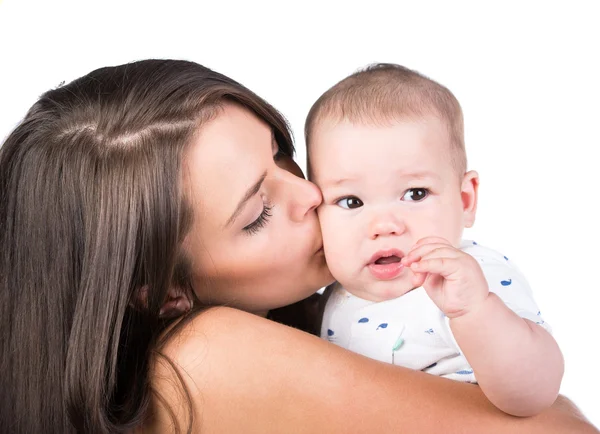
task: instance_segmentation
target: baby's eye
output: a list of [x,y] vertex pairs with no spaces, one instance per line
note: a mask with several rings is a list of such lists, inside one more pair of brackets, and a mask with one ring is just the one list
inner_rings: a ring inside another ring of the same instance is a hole
[[421,201],[426,198],[429,194],[430,193],[428,189],[424,188],[411,188],[406,191],[402,198],[402,200],[409,201],[414,201],[416,202]]
[[348,209],[354,209],[363,206],[363,202],[358,198],[354,196],[350,196],[337,200],[336,204],[343,208]]

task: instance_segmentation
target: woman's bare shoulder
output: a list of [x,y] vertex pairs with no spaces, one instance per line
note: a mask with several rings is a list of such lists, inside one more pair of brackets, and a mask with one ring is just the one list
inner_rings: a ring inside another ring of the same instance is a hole
[[383,432],[409,431],[414,432],[435,432],[443,422],[446,432],[477,433],[483,425],[490,432],[537,433],[561,432],[565,429],[581,428],[584,424],[567,411],[555,408],[536,418],[520,419],[507,416],[495,409],[485,398],[477,386],[452,381],[371,360],[343,349],[307,333],[232,308],[220,307],[207,310],[186,324],[164,347],[161,356],[155,357],[151,376],[152,388],[161,398],[153,402],[154,416],[147,432],[170,432],[173,417],[183,429],[191,420],[193,431],[207,433],[234,432],[260,433],[369,432],[374,427]]
[[176,329],[160,349],[160,355],[156,358],[154,368],[161,378],[171,372],[174,364],[195,382],[201,378],[219,367],[234,354],[244,352],[249,356],[253,353],[253,349],[259,339],[265,339],[277,330],[281,326],[268,320],[237,309],[226,307],[213,307],[199,314]]
[[[328,350],[340,350],[312,335],[242,311],[225,307],[216,307],[203,312],[181,327],[155,357],[151,374],[152,388],[161,398],[154,401],[153,428],[144,431],[160,432],[169,429],[173,416],[182,428],[186,427],[192,414],[194,431],[202,426],[202,432],[291,432],[287,423],[312,421],[307,427],[317,428],[316,422],[325,423],[325,414],[309,416],[309,412],[320,400],[315,383],[324,383],[318,377],[327,373],[326,364]],[[330,375],[328,382],[344,386],[344,376]]]
[[192,319],[181,326],[167,341],[162,348],[162,353],[181,366],[196,366],[198,360],[210,357],[210,361],[218,363],[220,357],[229,357],[233,354],[240,352],[250,354],[255,353],[255,348],[263,346],[269,346],[271,340],[286,336],[291,339],[301,337],[306,334],[299,331],[272,321],[237,309],[226,307],[213,307],[197,315]]

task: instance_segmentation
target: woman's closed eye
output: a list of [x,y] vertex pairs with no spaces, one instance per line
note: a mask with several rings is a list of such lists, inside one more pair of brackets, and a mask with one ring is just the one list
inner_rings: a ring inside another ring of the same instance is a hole
[[406,201],[410,201],[417,202],[424,200],[430,194],[430,190],[426,188],[411,188],[406,191],[402,197],[402,200]]
[[243,231],[249,235],[254,235],[268,223],[269,219],[272,215],[271,212],[274,207],[267,202],[263,204],[263,209],[260,215],[254,221],[243,228]]
[[335,204],[345,209],[355,209],[363,206],[364,204],[361,199],[355,196],[348,196],[339,199],[335,201]]

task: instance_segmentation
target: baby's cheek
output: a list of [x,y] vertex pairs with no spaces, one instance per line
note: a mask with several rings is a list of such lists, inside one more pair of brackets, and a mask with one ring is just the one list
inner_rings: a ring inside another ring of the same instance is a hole
[[328,259],[334,259],[334,256],[336,256],[339,245],[339,236],[337,232],[334,220],[329,217],[327,213],[321,212],[319,216],[320,219],[321,229],[323,240],[325,253]]
[[357,246],[353,245],[356,240],[356,236],[351,231],[344,222],[322,213],[321,224],[323,237],[325,254],[328,266],[335,279],[339,281],[344,281],[346,277],[350,276],[358,254]]

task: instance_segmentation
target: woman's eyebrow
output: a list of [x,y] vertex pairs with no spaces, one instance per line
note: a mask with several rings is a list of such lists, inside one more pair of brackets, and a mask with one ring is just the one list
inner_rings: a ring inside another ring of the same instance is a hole
[[232,224],[242,211],[248,200],[258,193],[267,175],[267,171],[265,171],[258,180],[258,181],[251,186],[246,192],[243,197],[238,204],[235,210],[230,217],[224,226],[227,227]]

